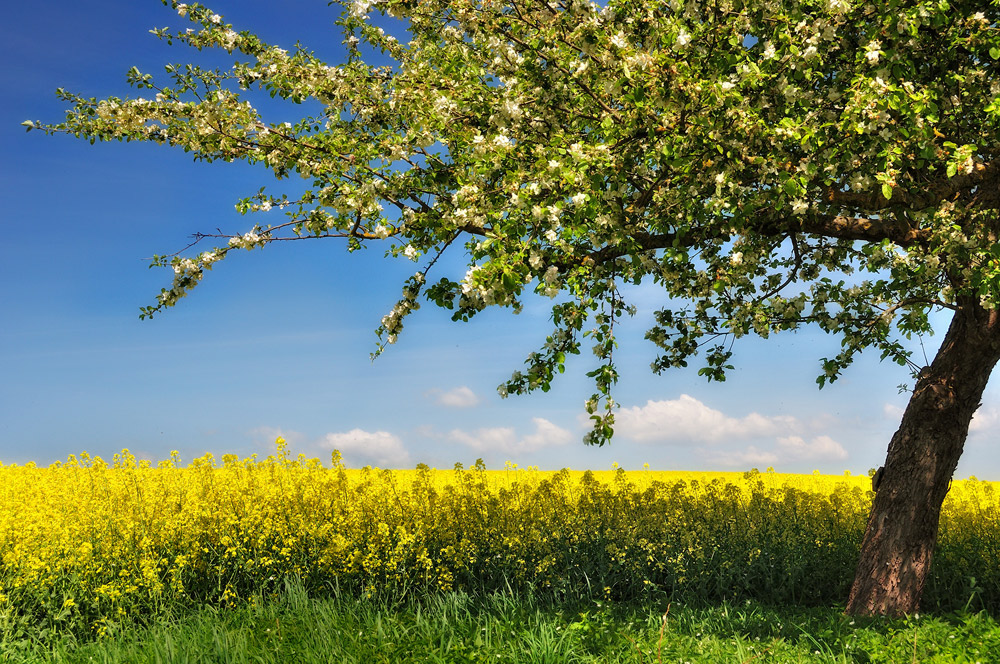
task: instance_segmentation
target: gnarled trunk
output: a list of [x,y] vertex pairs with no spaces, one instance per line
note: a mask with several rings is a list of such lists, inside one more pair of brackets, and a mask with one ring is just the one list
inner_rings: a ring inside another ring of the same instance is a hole
[[978,407],[992,369],[1000,358],[1000,316],[996,310],[988,310],[972,299],[961,300],[940,348],[931,365],[921,372],[898,429],[891,440],[880,484],[876,493],[861,549],[860,559],[845,612],[857,615],[902,615],[916,612],[930,567],[937,535],[941,507],[964,445],[972,417]]

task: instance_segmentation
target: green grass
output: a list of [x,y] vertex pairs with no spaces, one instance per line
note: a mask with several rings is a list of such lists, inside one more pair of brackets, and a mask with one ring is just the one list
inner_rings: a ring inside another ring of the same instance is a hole
[[696,606],[662,602],[619,604],[597,601],[570,605],[499,594],[479,599],[454,592],[397,605],[349,597],[312,599],[291,583],[280,596],[232,609],[203,608],[185,615],[164,617],[141,629],[119,628],[97,642],[78,643],[69,638],[0,635],[0,662],[255,662],[394,663],[398,662],[568,664],[578,662],[625,663],[698,662],[1000,662],[1000,624],[984,612],[917,616],[904,620],[858,620],[843,616],[839,608],[777,608],[752,602]]

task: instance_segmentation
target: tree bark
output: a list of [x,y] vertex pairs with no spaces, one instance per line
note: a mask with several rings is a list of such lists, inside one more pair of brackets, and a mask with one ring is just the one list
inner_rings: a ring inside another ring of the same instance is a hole
[[1000,359],[1000,313],[986,309],[975,298],[961,300],[933,362],[921,372],[898,429],[891,439],[880,484],[876,492],[861,549],[860,558],[846,608],[847,614],[900,616],[917,612],[930,567],[937,535],[941,507],[965,443],[972,417],[977,409],[993,368]]

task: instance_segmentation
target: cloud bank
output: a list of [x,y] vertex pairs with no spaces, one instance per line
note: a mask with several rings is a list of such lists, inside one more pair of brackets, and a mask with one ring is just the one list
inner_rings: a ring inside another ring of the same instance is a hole
[[[711,462],[732,467],[765,466],[806,461],[842,461],[849,457],[847,450],[829,435],[815,435],[807,439],[809,430],[815,431],[821,426],[825,429],[833,424],[828,417],[813,418],[811,424],[789,415],[764,415],[754,412],[742,417],[734,417],[706,405],[694,397],[684,394],[675,400],[648,401],[643,407],[622,408],[616,416],[616,435],[642,443],[652,444],[657,443],[675,446],[708,447],[701,454]],[[774,442],[770,448],[765,444],[769,439]]]
[[616,434],[641,442],[657,442],[675,444],[717,443],[797,433],[803,428],[801,422],[792,416],[764,416],[754,412],[740,419],[729,416],[718,410],[713,409],[689,395],[683,394],[676,400],[649,401],[642,407],[622,408],[616,415]]
[[467,446],[475,451],[518,455],[529,454],[546,448],[568,444],[574,438],[573,434],[543,418],[537,417],[532,419],[535,432],[519,437],[512,427],[504,427],[482,428],[469,432],[454,428],[448,435],[449,439]]
[[408,467],[410,463],[410,456],[399,437],[386,431],[370,432],[357,428],[350,431],[341,433],[328,433],[319,445],[328,450],[338,449],[341,453],[347,466],[355,466],[373,465],[383,467]]

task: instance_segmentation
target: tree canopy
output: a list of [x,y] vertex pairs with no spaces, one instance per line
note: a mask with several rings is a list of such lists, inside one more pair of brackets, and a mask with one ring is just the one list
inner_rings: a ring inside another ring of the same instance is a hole
[[[243,233],[198,235],[225,241],[195,254],[156,257],[155,263],[173,267],[173,282],[143,316],[173,305],[230,253],[294,239],[340,237],[351,251],[379,243],[391,254],[418,263],[397,305],[380,322],[381,347],[394,341],[423,297],[465,320],[490,305],[517,309],[531,292],[553,298],[553,331],[501,389],[501,394],[546,390],[566,360],[589,343],[601,361],[587,408],[596,423],[589,442],[604,443],[613,434],[615,322],[633,311],[619,286],[651,280],[663,288],[663,305],[646,337],[661,349],[652,370],[686,365],[697,354],[708,379],[724,380],[735,338],[768,335],[810,323],[841,338],[842,352],[823,361],[819,384],[835,379],[861,349],[872,347],[901,365],[909,362],[902,338],[929,331],[928,312],[972,298],[991,310],[1000,299],[1000,250],[997,246],[1000,8],[980,1],[730,0],[613,1],[604,6],[578,0],[358,0],[344,4],[339,20],[347,56],[331,66],[302,46],[288,51],[234,27],[202,4],[168,3],[194,27],[153,30],[163,40],[235,55],[228,70],[172,63],[161,77],[131,69],[128,79],[152,98],[85,98],[60,90],[71,108],[62,124],[25,123],[30,127],[96,140],[142,140],[178,146],[198,159],[257,162],[280,180],[297,173],[311,185],[292,196],[262,188],[238,203],[239,210],[261,220]],[[294,123],[269,121],[252,103],[260,91],[316,111]],[[441,254],[465,251],[468,269],[464,277],[433,273]],[[400,21],[372,21],[375,11]],[[263,222],[278,208],[287,218]]]

